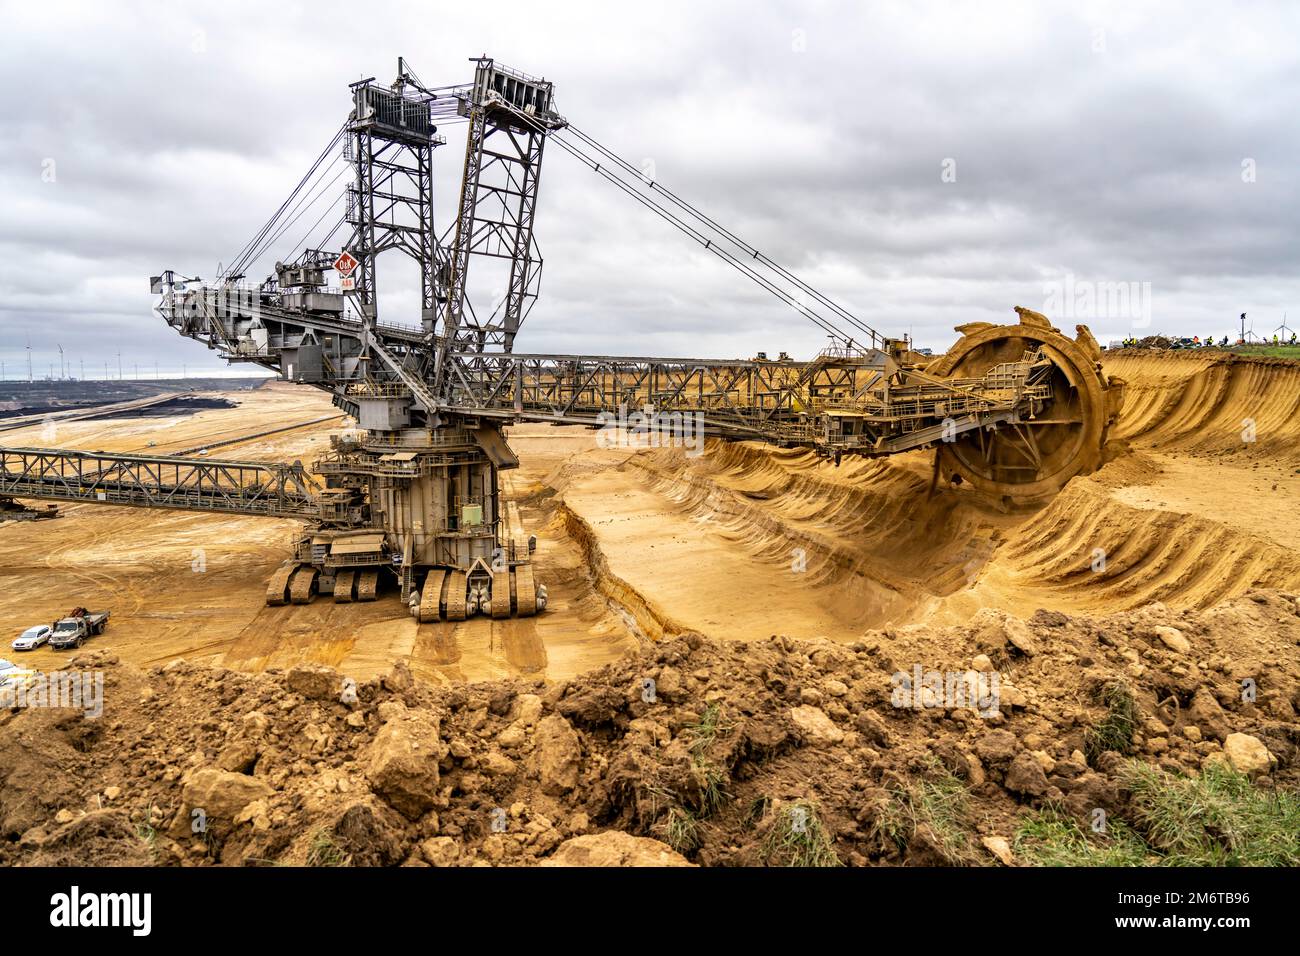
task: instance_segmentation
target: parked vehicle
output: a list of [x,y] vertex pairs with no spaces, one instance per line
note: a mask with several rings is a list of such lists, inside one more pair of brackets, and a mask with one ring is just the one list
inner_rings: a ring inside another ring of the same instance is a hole
[[48,645],[55,649],[67,649],[81,646],[87,638],[102,632],[107,625],[109,612],[91,612],[84,608],[76,608],[66,617],[56,622]]
[[0,659],[0,691],[6,691],[12,688],[20,687],[37,673],[33,670],[22,667],[6,659]]
[[11,648],[16,651],[33,650],[48,642],[52,634],[53,628],[49,625],[36,625],[27,629],[11,643]]

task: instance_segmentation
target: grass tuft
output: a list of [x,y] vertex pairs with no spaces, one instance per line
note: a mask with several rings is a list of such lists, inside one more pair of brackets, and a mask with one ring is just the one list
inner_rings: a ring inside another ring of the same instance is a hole
[[715,701],[707,706],[696,723],[687,727],[684,732],[690,739],[690,751],[692,756],[698,763],[719,736],[723,736],[731,731],[732,725],[723,721],[720,703]]
[[843,865],[832,848],[832,842],[821,821],[814,801],[799,800],[783,806],[762,844],[760,851],[765,864],[793,867],[839,867]]
[[156,808],[151,801],[140,820],[135,823],[136,836],[145,844],[152,859],[156,862],[158,857],[159,850],[157,844],[158,832],[152,824],[153,814]]
[[926,825],[936,838],[941,854],[952,864],[973,862],[975,856],[971,835],[968,811],[968,791],[963,783],[949,772],[936,768],[932,777],[888,790],[890,799],[877,816],[872,830],[875,835],[893,843],[900,852],[905,851],[921,825]]
[[1107,707],[1106,715],[1098,722],[1088,729],[1085,735],[1085,756],[1092,765],[1103,752],[1112,751],[1129,756],[1134,750],[1133,739],[1138,723],[1138,709],[1133,694],[1126,684],[1121,681],[1112,681],[1103,685],[1098,694],[1098,702]]
[[772,803],[771,798],[765,795],[760,795],[752,800],[745,812],[743,818],[746,827],[753,829],[770,811]]
[[322,829],[315,832],[307,856],[306,863],[307,867],[340,867],[349,865],[349,858],[335,841],[333,836],[329,831]]
[[1087,830],[1058,807],[1048,807],[1025,819],[1016,833],[1015,852],[1030,862],[1042,865],[1077,866],[1300,866],[1300,793],[1260,791],[1248,778],[1226,766],[1212,764],[1196,776],[1180,776],[1133,759],[1121,772],[1121,784],[1131,795],[1126,821],[1110,817],[1104,835]]
[[654,830],[662,840],[680,854],[687,855],[699,849],[702,844],[699,819],[687,810],[680,807],[674,807],[655,825]]
[[733,726],[723,721],[721,707],[717,701],[706,708],[698,721],[685,729],[684,733],[690,740],[689,749],[693,766],[700,785],[700,816],[708,816],[715,812],[731,799],[731,794],[726,791],[727,774],[706,756],[717,738],[731,732]]

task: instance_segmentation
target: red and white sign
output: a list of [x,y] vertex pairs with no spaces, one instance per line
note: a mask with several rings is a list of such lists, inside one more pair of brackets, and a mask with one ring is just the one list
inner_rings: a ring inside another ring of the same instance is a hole
[[333,264],[333,268],[338,272],[340,276],[346,276],[350,275],[360,262],[351,254],[345,249]]
[[346,276],[341,279],[341,291],[355,291],[355,278],[350,276]]

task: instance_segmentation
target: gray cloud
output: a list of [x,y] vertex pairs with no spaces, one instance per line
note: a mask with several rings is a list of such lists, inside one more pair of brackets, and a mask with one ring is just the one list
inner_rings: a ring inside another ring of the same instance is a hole
[[[175,336],[153,315],[145,278],[165,267],[211,276],[269,217],[348,112],[348,83],[365,75],[388,80],[400,52],[430,84],[466,81],[479,52],[556,81],[559,108],[578,126],[635,163],[653,160],[656,178],[883,331],[941,349],[961,321],[1010,319],[1013,304],[1041,307],[1066,275],[1078,282],[1150,284],[1149,331],[1224,335],[1242,310],[1267,332],[1297,300],[1297,130],[1291,116],[1300,89],[1299,12],[1285,4],[968,4],[688,3],[635,7],[494,3],[491,18],[463,7],[386,4],[138,4],[113,10],[96,4],[5,4],[0,76],[10,94],[0,106],[0,356],[10,377],[23,368],[29,335],[39,374],[62,346],[93,369],[121,349],[144,368],[214,367],[210,353]],[[546,261],[542,295],[518,342],[520,350],[747,356],[759,349],[807,354],[823,342],[820,331],[619,194],[555,147],[548,150],[536,230]],[[414,322],[414,273],[381,265],[385,316]],[[439,217],[447,223],[459,177],[461,126],[437,154]],[[1091,319],[1101,339],[1135,331],[1128,316]],[[259,265],[265,271],[317,217],[310,212]],[[955,162],[956,181],[941,180],[944,160]],[[1243,182],[1243,162],[1254,163],[1255,181]]]

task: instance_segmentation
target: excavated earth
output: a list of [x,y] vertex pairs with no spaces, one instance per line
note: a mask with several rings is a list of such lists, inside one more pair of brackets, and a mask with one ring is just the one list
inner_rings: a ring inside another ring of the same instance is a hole
[[[1124,681],[1139,707],[1135,755],[1170,772],[1192,773],[1226,755],[1228,737],[1247,733],[1266,749],[1264,768],[1250,769],[1260,788],[1297,787],[1300,734],[1300,513],[1300,363],[1205,353],[1129,352],[1107,357],[1106,371],[1128,383],[1109,462],[1034,513],[1002,514],[957,489],[929,493],[929,455],[830,464],[800,451],[710,442],[698,456],[680,448],[633,448],[586,430],[524,425],[509,436],[523,465],[503,478],[511,534],[539,536],[538,577],[550,590],[550,608],[536,619],[419,625],[391,598],[370,604],[264,608],[264,581],[285,557],[293,522],[72,505],[55,521],[0,523],[0,606],[13,634],[79,604],[113,611],[111,627],[76,657],[47,650],[6,656],[38,669],[101,667],[106,676],[104,717],[90,720],[64,709],[16,709],[0,714],[0,851],[7,863],[780,863],[782,806],[812,807],[840,863],[998,862],[983,844],[955,846],[921,826],[908,842],[883,837],[890,800],[939,772],[963,781],[973,801],[971,830],[999,849],[1026,813],[1041,807],[1126,810],[1119,756],[1088,752],[1087,730],[1104,716],[1099,689]],[[239,408],[11,431],[3,443],[172,453],[326,416],[333,410],[316,392],[276,384],[229,397]],[[892,674],[996,669],[1003,702],[993,717],[960,706],[892,707]],[[214,457],[312,461],[337,423],[319,423],[213,449]],[[344,677],[359,683],[356,702],[339,701]],[[190,831],[195,808],[212,822],[203,835]]]

